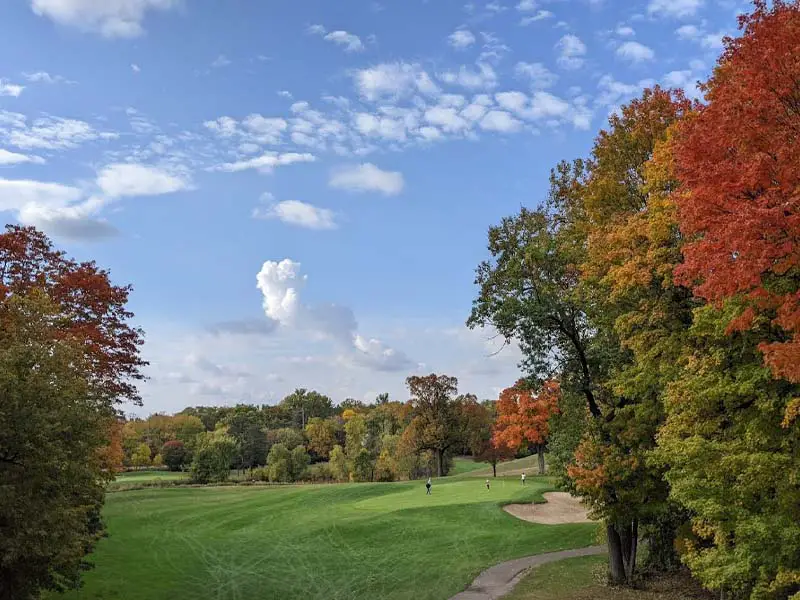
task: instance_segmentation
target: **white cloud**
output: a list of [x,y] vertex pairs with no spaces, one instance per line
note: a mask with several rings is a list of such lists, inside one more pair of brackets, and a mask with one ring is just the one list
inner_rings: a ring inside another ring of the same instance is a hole
[[58,206],[65,205],[78,200],[83,196],[83,192],[78,188],[57,183],[43,182],[31,180],[12,180],[0,178],[0,211],[19,210],[24,206],[30,204],[49,206]]
[[385,63],[356,71],[354,75],[356,86],[361,96],[368,100],[373,101],[383,99],[398,98],[418,93],[429,96],[437,94],[439,90],[428,74],[417,64],[397,62],[393,63]]
[[632,27],[628,26],[620,25],[615,30],[616,34],[622,37],[629,37],[635,35],[635,31]]
[[347,358],[365,367],[379,371],[396,371],[410,368],[413,364],[403,353],[391,348],[378,339],[368,339],[359,334],[358,326],[352,311],[347,307],[330,304],[311,306],[301,302],[300,293],[307,280],[305,275],[300,276],[300,264],[288,258],[281,261],[266,261],[256,277],[257,285],[263,296],[263,306],[266,316],[290,331],[308,332],[321,339],[331,340],[347,353]]
[[35,120],[32,127],[26,128],[18,128],[11,130],[8,136],[9,143],[22,149],[39,148],[55,150],[59,149],[76,148],[79,144],[98,139],[112,139],[117,137],[116,133],[99,132],[86,122],[78,120],[55,117],[47,117]]
[[307,153],[301,153],[291,152],[287,153],[267,152],[262,155],[255,158],[229,163],[225,163],[213,166],[208,170],[230,172],[238,172],[250,169],[256,169],[264,173],[270,173],[275,167],[288,165],[303,162],[312,162],[317,159],[314,155]]
[[346,31],[338,30],[326,34],[323,39],[334,43],[343,47],[346,52],[356,52],[364,50],[364,46],[359,36]]
[[497,83],[497,76],[495,71],[490,64],[481,62],[477,64],[478,69],[475,70],[462,65],[457,72],[445,72],[439,75],[440,79],[448,84],[457,85],[470,89],[490,89],[496,87]]
[[[282,135],[288,128],[288,124],[285,119],[272,117],[268,118],[254,113],[246,117],[241,123],[254,141],[264,144],[277,144],[280,142]],[[225,127],[230,127],[226,121]]]
[[538,10],[537,13],[531,16],[527,16],[520,19],[519,26],[527,26],[533,23],[547,19],[553,17],[554,15],[551,11],[545,10]]
[[715,33],[710,33],[703,36],[700,41],[701,45],[705,48],[716,50],[722,49],[724,46],[722,39],[728,34],[724,31],[720,31]]
[[542,63],[534,63],[518,62],[515,67],[515,73],[517,77],[529,80],[532,88],[541,89],[549,88],[556,83],[558,76],[545,67]]
[[460,29],[453,32],[448,38],[448,43],[453,47],[460,50],[466,48],[475,43],[476,39],[474,35],[471,31],[464,29]]
[[135,73],[137,73],[141,72],[141,69],[139,65],[134,63],[133,63],[129,66],[131,66],[131,70]]
[[562,68],[571,70],[578,69],[583,66],[584,62],[583,58],[586,54],[587,48],[580,38],[572,34],[565,34],[556,45],[556,49],[558,52],[557,62]]
[[31,0],[31,8],[35,14],[48,18],[59,24],[71,26],[87,31],[96,32],[107,38],[130,38],[140,36],[144,31],[142,23],[147,12],[153,10],[167,10],[179,5],[180,0]]
[[13,84],[6,80],[0,77],[0,97],[4,96],[19,97],[25,88],[25,87],[17,84]]
[[652,15],[663,15],[669,17],[673,17],[680,18],[694,15],[704,5],[704,0],[650,0],[648,7],[648,13]]
[[397,195],[404,189],[404,178],[400,172],[384,171],[369,162],[364,164],[334,169],[329,179],[329,185],[334,188],[358,192],[375,191],[387,195]]
[[292,225],[316,230],[335,229],[337,225],[333,211],[295,200],[287,200],[271,205],[265,209],[259,208],[254,210],[253,217],[263,219],[276,219]]
[[518,131],[522,127],[522,123],[516,119],[508,112],[496,110],[491,110],[480,120],[480,127],[485,130],[506,133]]
[[22,154],[13,152],[0,148],[0,165],[11,165],[27,163],[40,164],[44,164],[45,160],[39,156]]
[[114,198],[159,195],[185,190],[190,187],[190,183],[184,177],[173,175],[159,168],[140,164],[124,163],[119,163],[106,166],[98,172],[97,184],[107,198]]
[[210,63],[211,68],[222,68],[228,66],[233,63],[223,54],[219,54],[215,60]]
[[537,4],[536,0],[522,0],[517,4],[516,9],[521,12],[529,12],[533,11],[537,8]]
[[57,83],[74,84],[75,82],[69,80],[60,75],[52,75],[47,72],[41,71],[31,73],[24,73],[23,75],[27,81],[34,83],[56,84]]
[[599,95],[595,99],[595,104],[613,110],[617,108],[620,103],[631,98],[641,92],[644,88],[652,86],[655,82],[650,79],[644,79],[635,84],[626,84],[616,80],[611,74],[606,74],[601,77],[598,82]]
[[435,106],[426,110],[424,116],[426,122],[439,127],[443,130],[449,132],[456,132],[461,131],[470,127],[470,123],[464,118],[460,116],[456,108],[443,106]]
[[684,25],[678,28],[675,32],[680,39],[689,39],[691,40],[699,38],[702,32],[698,27],[694,25],[688,24],[689,25]]
[[619,46],[616,51],[616,55],[621,58],[635,64],[650,61],[655,58],[655,54],[652,49],[638,42],[632,41],[628,41]]

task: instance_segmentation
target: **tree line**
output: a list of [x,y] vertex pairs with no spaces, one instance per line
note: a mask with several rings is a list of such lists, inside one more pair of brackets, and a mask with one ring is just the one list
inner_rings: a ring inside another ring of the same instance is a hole
[[447,475],[455,455],[469,455],[496,468],[497,463],[531,451],[539,452],[542,474],[550,414],[557,409],[557,394],[553,390],[534,396],[531,391],[516,386],[505,391],[499,400],[478,401],[473,394],[458,395],[457,378],[435,374],[410,377],[406,381],[412,399],[405,402],[393,401],[383,393],[370,405],[350,398],[335,406],[329,396],[299,388],[276,405],[192,406],[174,415],[155,414],[145,419],[119,420],[114,426],[116,469],[162,467],[175,471],[188,470],[193,481],[203,483],[226,481],[233,470],[245,471],[246,478],[273,482],[310,481],[389,481]]
[[756,1],[754,12],[740,17],[741,36],[728,39],[711,77],[701,86],[706,102],[689,101],[680,90],[650,89],[612,114],[587,157],[559,163],[551,172],[549,196],[540,208],[524,209],[489,230],[489,259],[477,268],[478,293],[468,324],[474,327],[491,325],[522,348],[527,379],[536,388],[556,378],[561,390],[560,411],[551,442],[554,464],[565,486],[588,501],[594,516],[605,524],[611,579],[619,584],[635,581],[640,540],[647,541],[647,569],[672,569],[684,562],[704,586],[726,598],[783,599],[800,597],[800,215],[800,3]]

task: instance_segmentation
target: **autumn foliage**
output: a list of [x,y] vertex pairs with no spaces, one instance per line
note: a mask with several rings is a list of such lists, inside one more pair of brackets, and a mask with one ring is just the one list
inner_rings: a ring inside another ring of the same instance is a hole
[[549,418],[558,411],[558,402],[560,391],[558,382],[548,380],[542,387],[539,393],[535,394],[521,382],[502,391],[497,402],[497,414],[492,441],[496,447],[505,447],[517,449],[527,444],[536,446],[545,444],[549,436]]
[[741,296],[743,311],[731,325],[732,330],[748,329],[759,315],[767,316],[782,334],[768,337],[760,346],[766,361],[775,375],[800,383],[800,10],[797,2],[774,1],[769,9],[766,0],[757,0],[754,13],[739,18],[743,33],[739,38],[728,39],[717,69],[704,87],[708,103],[682,125],[675,147],[677,174],[681,183],[680,206],[680,228],[689,241],[682,250],[686,261],[676,270],[681,282],[692,287],[697,295],[714,303]]

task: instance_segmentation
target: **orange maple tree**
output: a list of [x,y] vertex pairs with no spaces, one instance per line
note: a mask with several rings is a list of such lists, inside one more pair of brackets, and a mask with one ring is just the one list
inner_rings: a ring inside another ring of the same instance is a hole
[[742,314],[730,324],[730,331],[750,329],[757,318],[768,318],[775,327],[760,346],[766,363],[777,377],[800,383],[800,2],[755,0],[755,12],[740,17],[741,37],[725,40],[725,50],[711,79],[702,87],[708,103],[686,121],[675,141],[676,172],[683,186],[678,198],[680,227],[688,242],[683,248],[685,262],[675,270],[679,282],[693,287],[696,296],[718,303],[735,297],[744,302]]
[[522,381],[502,391],[497,403],[497,417],[494,427],[492,441],[496,448],[504,448],[518,449],[525,443],[534,445],[539,453],[540,461],[540,471],[543,471],[543,450],[549,436],[549,418],[558,412],[558,401],[560,397],[560,388],[558,382],[550,380],[545,382],[537,395]]

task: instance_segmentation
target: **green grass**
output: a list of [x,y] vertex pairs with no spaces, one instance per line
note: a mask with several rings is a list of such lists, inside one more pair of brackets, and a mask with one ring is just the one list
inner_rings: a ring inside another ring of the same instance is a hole
[[471,457],[453,457],[453,465],[448,475],[451,476],[455,476],[480,470],[485,469],[486,463],[475,462]]
[[684,572],[675,573],[651,577],[639,582],[635,589],[624,587],[611,587],[604,583],[607,560],[607,556],[591,556],[565,560],[547,564],[532,570],[503,600],[714,600],[715,597],[706,592]]
[[587,588],[600,587],[594,575],[597,569],[602,569],[608,560],[606,556],[591,556],[569,559],[544,565],[533,570],[524,578],[504,600],[559,600],[573,598],[576,592],[584,592]]
[[426,496],[423,482],[268,487],[166,488],[113,493],[108,496],[104,513],[111,537],[101,542],[93,558],[97,568],[85,575],[85,588],[66,597],[82,600],[171,600],[318,599],[332,600],[389,599],[442,600],[462,590],[482,569],[510,558],[593,544],[594,525],[541,526],[517,520],[500,510],[500,504],[537,499],[551,484],[541,479],[522,489],[515,479],[496,479],[488,492],[480,479],[435,479],[431,496]]
[[181,472],[173,472],[160,470],[158,471],[135,471],[119,473],[115,480],[121,483],[127,483],[162,480],[175,480],[187,478],[189,474]]

